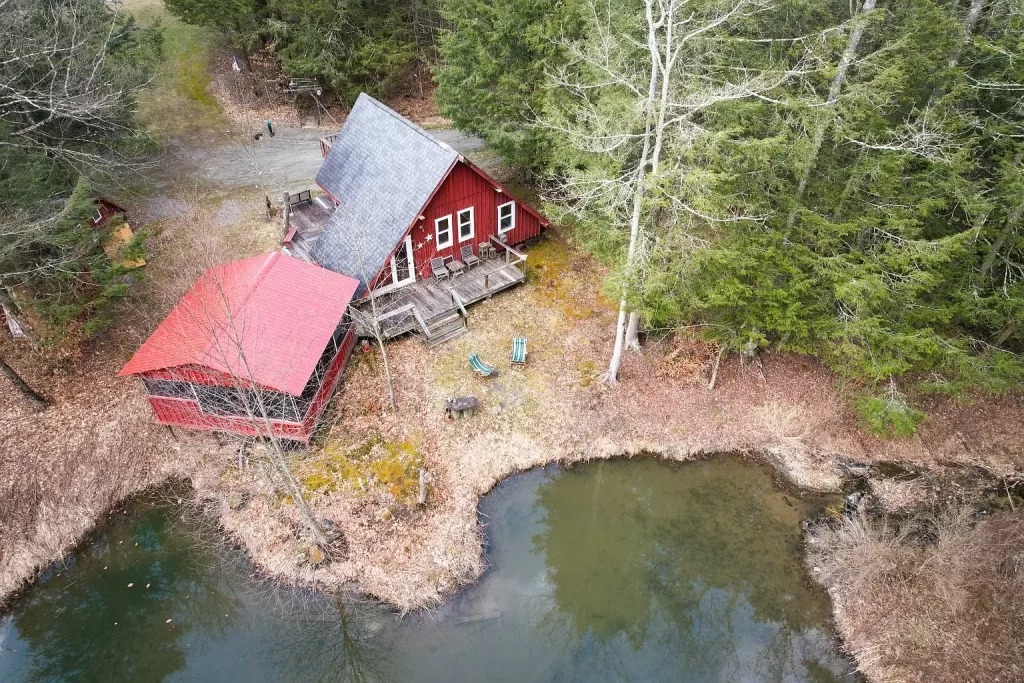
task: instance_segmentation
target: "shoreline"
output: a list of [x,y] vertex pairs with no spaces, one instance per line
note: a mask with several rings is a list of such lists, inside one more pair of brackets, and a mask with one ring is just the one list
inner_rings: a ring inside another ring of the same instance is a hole
[[[217,534],[226,546],[233,546],[253,568],[260,580],[300,589],[329,592],[350,592],[370,598],[403,615],[411,611],[426,609],[449,600],[478,581],[487,568],[483,563],[486,547],[484,524],[479,518],[479,506],[484,496],[509,479],[532,471],[552,466],[569,467],[599,460],[627,460],[653,458],[668,462],[683,463],[725,457],[736,457],[754,467],[764,467],[780,490],[796,496],[834,494],[856,477],[850,475],[831,478],[807,479],[807,473],[823,475],[823,466],[837,461],[827,459],[814,463],[814,457],[790,459],[784,463],[768,452],[719,450],[667,455],[651,451],[596,455],[583,453],[573,457],[560,457],[511,471],[495,480],[492,487],[478,496],[473,508],[477,532],[464,540],[475,548],[481,561],[479,573],[451,586],[449,591],[439,596],[439,601],[403,609],[383,596],[371,592],[357,579],[334,584],[269,567],[263,562],[264,557],[243,538],[225,526],[226,517],[204,503],[225,501],[204,497],[194,481],[173,474],[130,493],[94,519],[92,525],[62,557],[37,568],[33,575],[0,599],[0,615],[4,614],[41,575],[60,565],[61,560],[87,546],[110,519],[143,498],[186,488],[197,504],[195,512],[215,526]],[[804,567],[803,578],[821,590],[828,600],[831,617],[828,626],[831,637],[836,639],[845,656],[860,670],[857,658],[850,650],[852,636],[847,610],[848,596],[840,588],[823,585],[810,565],[807,544],[811,538],[806,530],[801,532],[802,540],[801,560]],[[924,469],[919,472],[923,476],[936,474],[938,470]],[[992,479],[984,483],[994,484],[999,478],[990,472]]]
[[[892,460],[918,469],[939,469],[947,462],[981,466],[998,477],[1015,471],[1024,437],[1024,402],[1021,397],[978,398],[974,406],[936,398],[918,436],[903,441],[880,441],[862,431],[831,373],[814,359],[792,354],[766,354],[757,368],[733,358],[722,361],[715,390],[706,390],[714,349],[690,334],[647,340],[643,355],[626,353],[619,386],[606,388],[597,380],[611,338],[614,310],[596,294],[601,273],[594,263],[554,235],[529,251],[529,281],[472,308],[469,333],[432,350],[409,338],[388,344],[389,361],[395,374],[399,411],[387,409],[385,381],[376,354],[361,355],[350,366],[311,450],[296,455],[294,465],[317,517],[330,520],[347,543],[347,555],[321,567],[311,566],[294,508],[267,485],[256,458],[240,473],[232,444],[220,445],[212,435],[169,431],[153,423],[140,386],[113,376],[129,345],[76,376],[76,391],[54,391],[61,401],[39,415],[19,406],[0,432],[0,445],[32,455],[26,462],[47,486],[54,470],[78,487],[71,505],[45,507],[34,524],[47,528],[0,559],[0,590],[7,598],[28,579],[84,542],[114,504],[156,482],[184,476],[210,508],[223,532],[240,547],[266,577],[315,589],[354,589],[406,612],[440,603],[483,573],[483,529],[477,514],[479,500],[503,479],[535,467],[655,454],[677,463],[720,453],[739,453],[766,464],[778,477],[805,491],[835,491],[840,485],[839,461],[873,464]],[[380,463],[424,467],[430,475],[427,507],[420,509],[381,481]],[[472,376],[464,360],[471,351],[493,360],[505,358],[512,336],[529,337],[529,364],[485,381]],[[445,398],[456,395],[479,395],[484,408],[470,420],[448,421],[442,416]],[[830,593],[837,631],[848,641],[836,596]],[[28,379],[42,385],[48,375],[28,369]],[[62,501],[68,493],[54,484],[47,494]],[[92,433],[78,434],[78,425],[98,425]],[[350,476],[343,466],[350,461],[362,468]],[[898,502],[903,493],[888,490],[889,501]]]

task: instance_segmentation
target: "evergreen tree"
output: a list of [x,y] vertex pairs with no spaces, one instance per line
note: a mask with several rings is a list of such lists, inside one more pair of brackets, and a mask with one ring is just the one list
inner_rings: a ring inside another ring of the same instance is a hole
[[[1016,1],[955,3],[944,0],[868,1],[851,8],[846,2],[807,3],[791,0],[770,11],[745,13],[726,36],[709,37],[699,56],[685,56],[671,78],[674,98],[688,91],[687,78],[719,72],[762,73],[790,69],[796,75],[767,92],[710,103],[694,116],[678,117],[666,135],[662,171],[647,196],[639,266],[629,275],[632,303],[654,327],[704,323],[709,334],[731,349],[747,352],[769,347],[819,354],[841,374],[876,386],[875,399],[860,404],[895,433],[918,419],[893,382],[902,377],[923,388],[957,391],[972,385],[1001,390],[1022,380],[1021,335],[1024,241],[1021,236],[1023,72],[1021,66],[1024,8]],[[623,167],[617,151],[583,150],[566,134],[551,146],[550,174],[559,183],[613,176]],[[600,256],[615,260],[625,244],[608,211],[566,213],[582,242]],[[635,114],[627,105],[614,114],[614,100],[605,100],[606,117],[627,130]],[[565,121],[592,126],[599,120],[575,110]],[[623,2],[609,5],[640,19],[640,6]],[[546,111],[560,109],[548,90]],[[592,92],[609,91],[595,75]]]
[[438,88],[436,95],[441,110],[460,129],[477,134],[514,166],[526,170],[539,169],[548,158],[549,136],[533,124],[545,101],[548,74],[566,62],[564,43],[580,35],[584,25],[581,15],[582,3],[576,0],[442,0],[441,12],[446,24],[439,41],[440,64],[436,73]]

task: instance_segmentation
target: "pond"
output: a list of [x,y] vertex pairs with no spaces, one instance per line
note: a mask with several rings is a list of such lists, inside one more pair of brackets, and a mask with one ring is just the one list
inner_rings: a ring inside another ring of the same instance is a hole
[[183,522],[175,504],[139,504],[107,525],[64,567],[46,573],[0,620],[0,681],[153,681],[480,681],[835,681],[850,670],[830,630],[827,597],[809,582],[799,560],[799,520],[822,502],[783,494],[766,471],[727,456],[706,461],[676,464],[650,459],[591,463],[568,470],[551,467],[511,477],[482,499],[479,513],[488,525],[488,570],[482,578],[437,609],[400,618],[373,601],[276,588],[256,579],[243,557]]

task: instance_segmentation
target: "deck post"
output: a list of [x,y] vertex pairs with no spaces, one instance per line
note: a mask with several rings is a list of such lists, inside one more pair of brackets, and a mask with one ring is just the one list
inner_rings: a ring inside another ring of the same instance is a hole
[[290,222],[290,211],[291,207],[289,199],[289,194],[286,190],[283,194],[283,207],[282,211],[283,219],[283,231],[286,237],[290,228],[289,224]]
[[489,293],[489,273],[485,273],[484,276],[484,289],[485,293]]

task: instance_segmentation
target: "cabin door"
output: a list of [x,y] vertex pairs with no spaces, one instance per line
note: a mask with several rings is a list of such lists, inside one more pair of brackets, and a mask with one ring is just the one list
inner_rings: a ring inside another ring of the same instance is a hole
[[406,237],[403,243],[398,249],[392,259],[391,266],[393,278],[392,283],[396,285],[406,284],[415,281],[415,266],[413,258],[413,253],[412,240],[411,235]]

